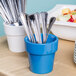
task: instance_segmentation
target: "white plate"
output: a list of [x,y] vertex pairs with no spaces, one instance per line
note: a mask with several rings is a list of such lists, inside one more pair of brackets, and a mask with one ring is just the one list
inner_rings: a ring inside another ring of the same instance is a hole
[[[63,39],[75,41],[76,39],[76,23],[66,22],[60,21],[56,21],[53,26],[51,30],[54,35],[58,36],[58,37]],[[66,8],[70,8],[72,10],[76,9],[76,5],[56,5],[55,8],[54,8],[50,11],[48,11],[48,16],[49,14],[48,19],[48,23],[49,21],[49,20],[52,16],[56,17],[61,14],[62,9]]]

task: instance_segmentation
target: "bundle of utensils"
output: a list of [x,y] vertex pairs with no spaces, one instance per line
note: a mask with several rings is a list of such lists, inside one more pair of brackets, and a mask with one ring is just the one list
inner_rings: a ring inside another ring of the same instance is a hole
[[20,13],[25,13],[25,0],[0,0],[0,14],[2,18],[3,18],[5,22],[9,23],[10,24],[17,23],[19,24],[14,26],[17,26],[21,24],[20,17]]
[[[24,28],[28,37],[31,42],[36,43],[41,43],[39,44],[43,43],[46,43],[47,41],[48,36],[50,32],[50,30],[56,19],[55,17],[52,17],[49,22],[49,24],[47,24],[48,17],[48,13],[46,12],[40,12],[42,13],[37,13],[30,15],[22,13],[20,15],[22,24],[24,25]],[[41,38],[41,32],[43,36]],[[41,30],[41,26],[42,28],[42,33]]]
[[[47,27],[48,13],[46,12],[36,13],[31,15],[25,14],[25,0],[0,0],[0,14],[2,18],[3,18],[5,22],[9,24],[13,24],[14,26],[18,26],[23,25],[27,35],[30,41],[34,43],[46,43],[48,36],[49,33],[51,28],[54,23],[56,19],[57,18],[53,17],[51,18],[49,24],[47,29]],[[42,34],[43,32],[43,37],[41,37],[41,32]],[[41,25],[42,26],[42,33],[41,31]]]

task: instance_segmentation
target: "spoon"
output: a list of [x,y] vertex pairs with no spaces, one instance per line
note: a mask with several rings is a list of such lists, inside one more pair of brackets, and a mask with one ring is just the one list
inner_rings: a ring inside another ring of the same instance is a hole
[[8,5],[7,0],[2,0],[0,1],[4,7],[5,11],[5,13],[6,11],[10,22],[12,23],[13,22],[13,18],[12,14]]
[[46,30],[45,19],[45,13],[43,12],[40,13],[41,20],[40,21],[42,26],[43,38],[43,43],[46,43],[46,32],[47,28]]
[[25,14],[21,13],[20,15],[22,24],[23,24],[24,28],[29,39],[31,42],[31,39],[29,29],[26,18]]
[[32,42],[36,43],[35,42],[35,40],[32,29],[30,19],[28,15],[26,15],[26,19],[28,24],[30,34]]
[[56,20],[55,16],[54,18],[53,16],[50,20],[48,28],[48,35],[50,31],[50,29],[51,29],[53,25]]
[[5,22],[9,22],[8,18],[7,17],[1,7],[0,8],[0,14],[2,18],[3,18]]
[[37,28],[35,18],[34,14],[29,16],[31,21],[31,25],[35,35],[36,43],[41,43],[39,37]]
[[34,16],[35,16],[35,20],[38,32],[39,40],[40,43],[42,43],[41,36],[40,24],[39,19],[39,13],[35,13]]
[[15,5],[14,0],[7,0],[8,2],[8,4],[12,13],[14,20],[14,22],[17,22],[18,20],[17,16],[18,18],[16,9]]

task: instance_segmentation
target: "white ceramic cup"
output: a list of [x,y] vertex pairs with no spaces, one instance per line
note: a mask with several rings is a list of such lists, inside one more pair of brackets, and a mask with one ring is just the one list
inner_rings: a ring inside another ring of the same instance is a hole
[[25,47],[24,38],[26,35],[25,31],[23,27],[24,26],[13,26],[10,24],[4,23],[4,27],[7,38],[9,49],[13,52],[24,52],[25,51]]

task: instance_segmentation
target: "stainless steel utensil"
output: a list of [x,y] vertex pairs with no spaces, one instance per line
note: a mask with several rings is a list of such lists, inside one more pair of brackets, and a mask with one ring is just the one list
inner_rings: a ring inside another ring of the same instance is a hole
[[[3,10],[3,13],[6,17],[7,15],[8,20],[9,20],[8,16],[4,7],[2,3],[1,2],[0,0],[0,7],[2,10],[0,12]],[[9,23],[10,23],[10,22],[9,21]]]
[[34,14],[30,16],[31,24],[33,30],[35,35],[36,43],[41,43],[39,37],[37,27]]
[[40,19],[41,22],[43,35],[43,43],[46,43],[47,38],[46,37],[46,29],[47,31],[45,24],[45,13],[43,12],[40,13],[41,21]]
[[9,6],[13,16],[14,20],[14,22],[18,22],[18,17],[16,8],[15,3],[14,1],[16,0],[7,0]]
[[30,19],[28,15],[26,15],[26,18],[29,29],[30,34],[32,42],[36,43],[35,42],[35,40],[32,29]]
[[9,22],[8,18],[7,17],[1,7],[0,8],[0,14],[2,18],[3,18],[5,22]]
[[50,32],[50,28],[51,29],[53,25],[56,20],[55,16],[54,18],[53,16],[50,20],[47,32],[47,39]]
[[19,17],[20,13],[19,15],[18,4],[18,0],[14,0],[15,5],[18,17]]
[[52,26],[56,20],[55,16],[54,18],[53,16],[50,20],[48,28],[48,33],[49,35],[50,30],[52,27]]
[[18,16],[18,21],[21,25],[20,17],[20,13],[25,13],[25,0],[15,0],[15,3]]
[[40,26],[39,17],[39,13],[35,13],[34,16],[35,16],[35,20],[37,28],[39,40],[40,43],[42,43],[41,36]]
[[56,20],[55,16],[54,18],[53,16],[50,20],[47,32],[47,39],[48,37],[49,32],[50,34],[50,29],[51,29],[53,25]]
[[18,7],[19,13],[25,13],[25,0],[18,0]]
[[22,0],[22,10],[24,14],[25,12],[25,0]]
[[7,13],[9,21],[12,23],[14,21],[13,18],[12,14],[8,5],[7,0],[1,0],[0,2],[1,2],[4,8]]
[[29,39],[31,42],[30,32],[29,31],[29,27],[28,27],[26,18],[25,14],[21,13],[20,15],[22,24],[23,24],[24,28]]
[[[20,21],[20,13],[25,13],[25,0],[0,0],[0,6],[2,8],[3,11],[1,11],[2,14],[1,15],[3,17],[4,21],[7,21],[6,19],[7,18],[9,22],[8,23],[12,24],[12,23],[15,23],[18,26],[16,23],[18,23],[19,25],[21,25],[21,21]],[[7,17],[5,18],[5,17]],[[3,12],[3,13],[2,12]]]
[[45,13],[45,22],[46,32],[47,34],[47,26],[48,14],[47,12],[43,12]]

